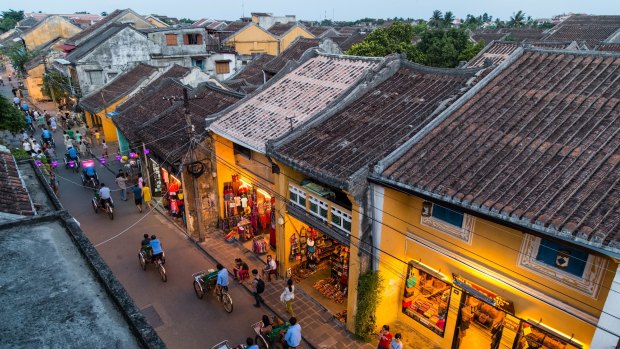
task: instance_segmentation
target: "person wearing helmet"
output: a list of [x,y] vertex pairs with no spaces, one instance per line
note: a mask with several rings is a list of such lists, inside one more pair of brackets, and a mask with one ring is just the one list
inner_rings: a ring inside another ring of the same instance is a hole
[[162,260],[163,255],[163,251],[161,242],[160,241],[156,236],[157,235],[151,235],[149,244],[152,250],[152,260],[154,263],[157,259]]

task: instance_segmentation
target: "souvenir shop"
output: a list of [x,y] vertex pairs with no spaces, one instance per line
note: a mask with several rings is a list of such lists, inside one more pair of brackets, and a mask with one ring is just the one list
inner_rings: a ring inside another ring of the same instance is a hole
[[259,255],[266,255],[271,249],[276,247],[275,228],[275,213],[272,208],[275,207],[275,198],[266,191],[242,179],[237,175],[232,175],[229,181],[224,183],[222,190],[222,198],[224,205],[223,217],[220,217],[219,226],[225,233],[225,239],[230,242],[238,240],[248,249]]
[[289,221],[295,231],[287,238],[290,245],[289,266],[289,272],[296,285],[310,295],[332,313],[339,320],[344,323],[346,318],[349,266],[349,246],[340,240],[333,237],[290,216]]
[[[154,199],[157,199],[155,193],[161,197],[162,206],[168,211],[171,216],[176,218],[180,222],[186,225],[183,188],[181,180],[174,175],[167,169],[163,167],[158,167],[157,171],[153,170],[151,176],[155,179],[151,189],[153,191]],[[157,172],[162,180],[158,182],[157,177],[158,179]]]

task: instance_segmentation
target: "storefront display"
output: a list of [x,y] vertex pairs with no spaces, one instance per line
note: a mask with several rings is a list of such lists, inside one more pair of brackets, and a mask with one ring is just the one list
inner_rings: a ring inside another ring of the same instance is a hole
[[523,321],[516,348],[521,349],[578,349],[583,347],[570,338],[565,338],[563,335],[555,333],[549,329],[545,329],[541,326],[533,322],[527,322]]
[[[219,223],[221,229],[227,232],[227,238],[229,241],[235,238],[242,242],[247,242],[254,253],[261,254],[268,253],[270,245],[275,247],[275,224],[274,219],[275,214],[272,209],[275,204],[275,199],[270,196],[267,192],[248,183],[242,180],[239,175],[233,175],[230,182],[225,182],[222,189],[222,197],[224,205],[224,214]],[[269,234],[267,237],[262,234]]]
[[161,192],[162,198],[162,206],[167,209],[172,217],[178,218],[185,226],[186,222],[184,203],[184,197],[181,180],[169,173],[165,168],[162,167],[158,169],[161,174],[161,180],[159,186],[166,186],[166,192]]
[[402,303],[402,312],[431,330],[442,337],[445,331],[446,321],[452,286],[445,282],[438,273],[434,272],[420,263],[412,261],[408,266],[407,275]]

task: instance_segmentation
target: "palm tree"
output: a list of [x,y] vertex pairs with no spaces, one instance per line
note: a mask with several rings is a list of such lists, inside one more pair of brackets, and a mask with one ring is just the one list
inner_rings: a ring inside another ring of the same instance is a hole
[[429,21],[429,26],[434,27],[439,27],[443,21],[443,19],[442,12],[438,10],[435,10]]
[[444,15],[443,21],[445,25],[445,26],[450,27],[452,24],[455,18],[452,12],[451,11],[447,11]]
[[520,10],[517,12],[510,18],[509,25],[513,27],[520,27],[524,25],[525,17],[525,13],[521,10]]

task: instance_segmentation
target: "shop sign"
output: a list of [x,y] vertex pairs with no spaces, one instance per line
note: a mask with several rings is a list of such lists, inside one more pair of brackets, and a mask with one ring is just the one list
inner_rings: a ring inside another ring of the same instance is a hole
[[506,316],[504,320],[504,327],[513,331],[513,332],[517,332],[519,328],[520,323],[519,319],[516,318],[511,316]]
[[160,170],[160,166],[156,162],[151,159],[152,167],[154,182],[153,190],[156,196],[157,194],[161,195],[162,187],[162,178]]
[[461,288],[472,295],[489,304],[510,314],[515,314],[514,308],[514,304],[512,301],[508,300],[464,278],[457,274],[453,274],[453,281],[454,285]]

